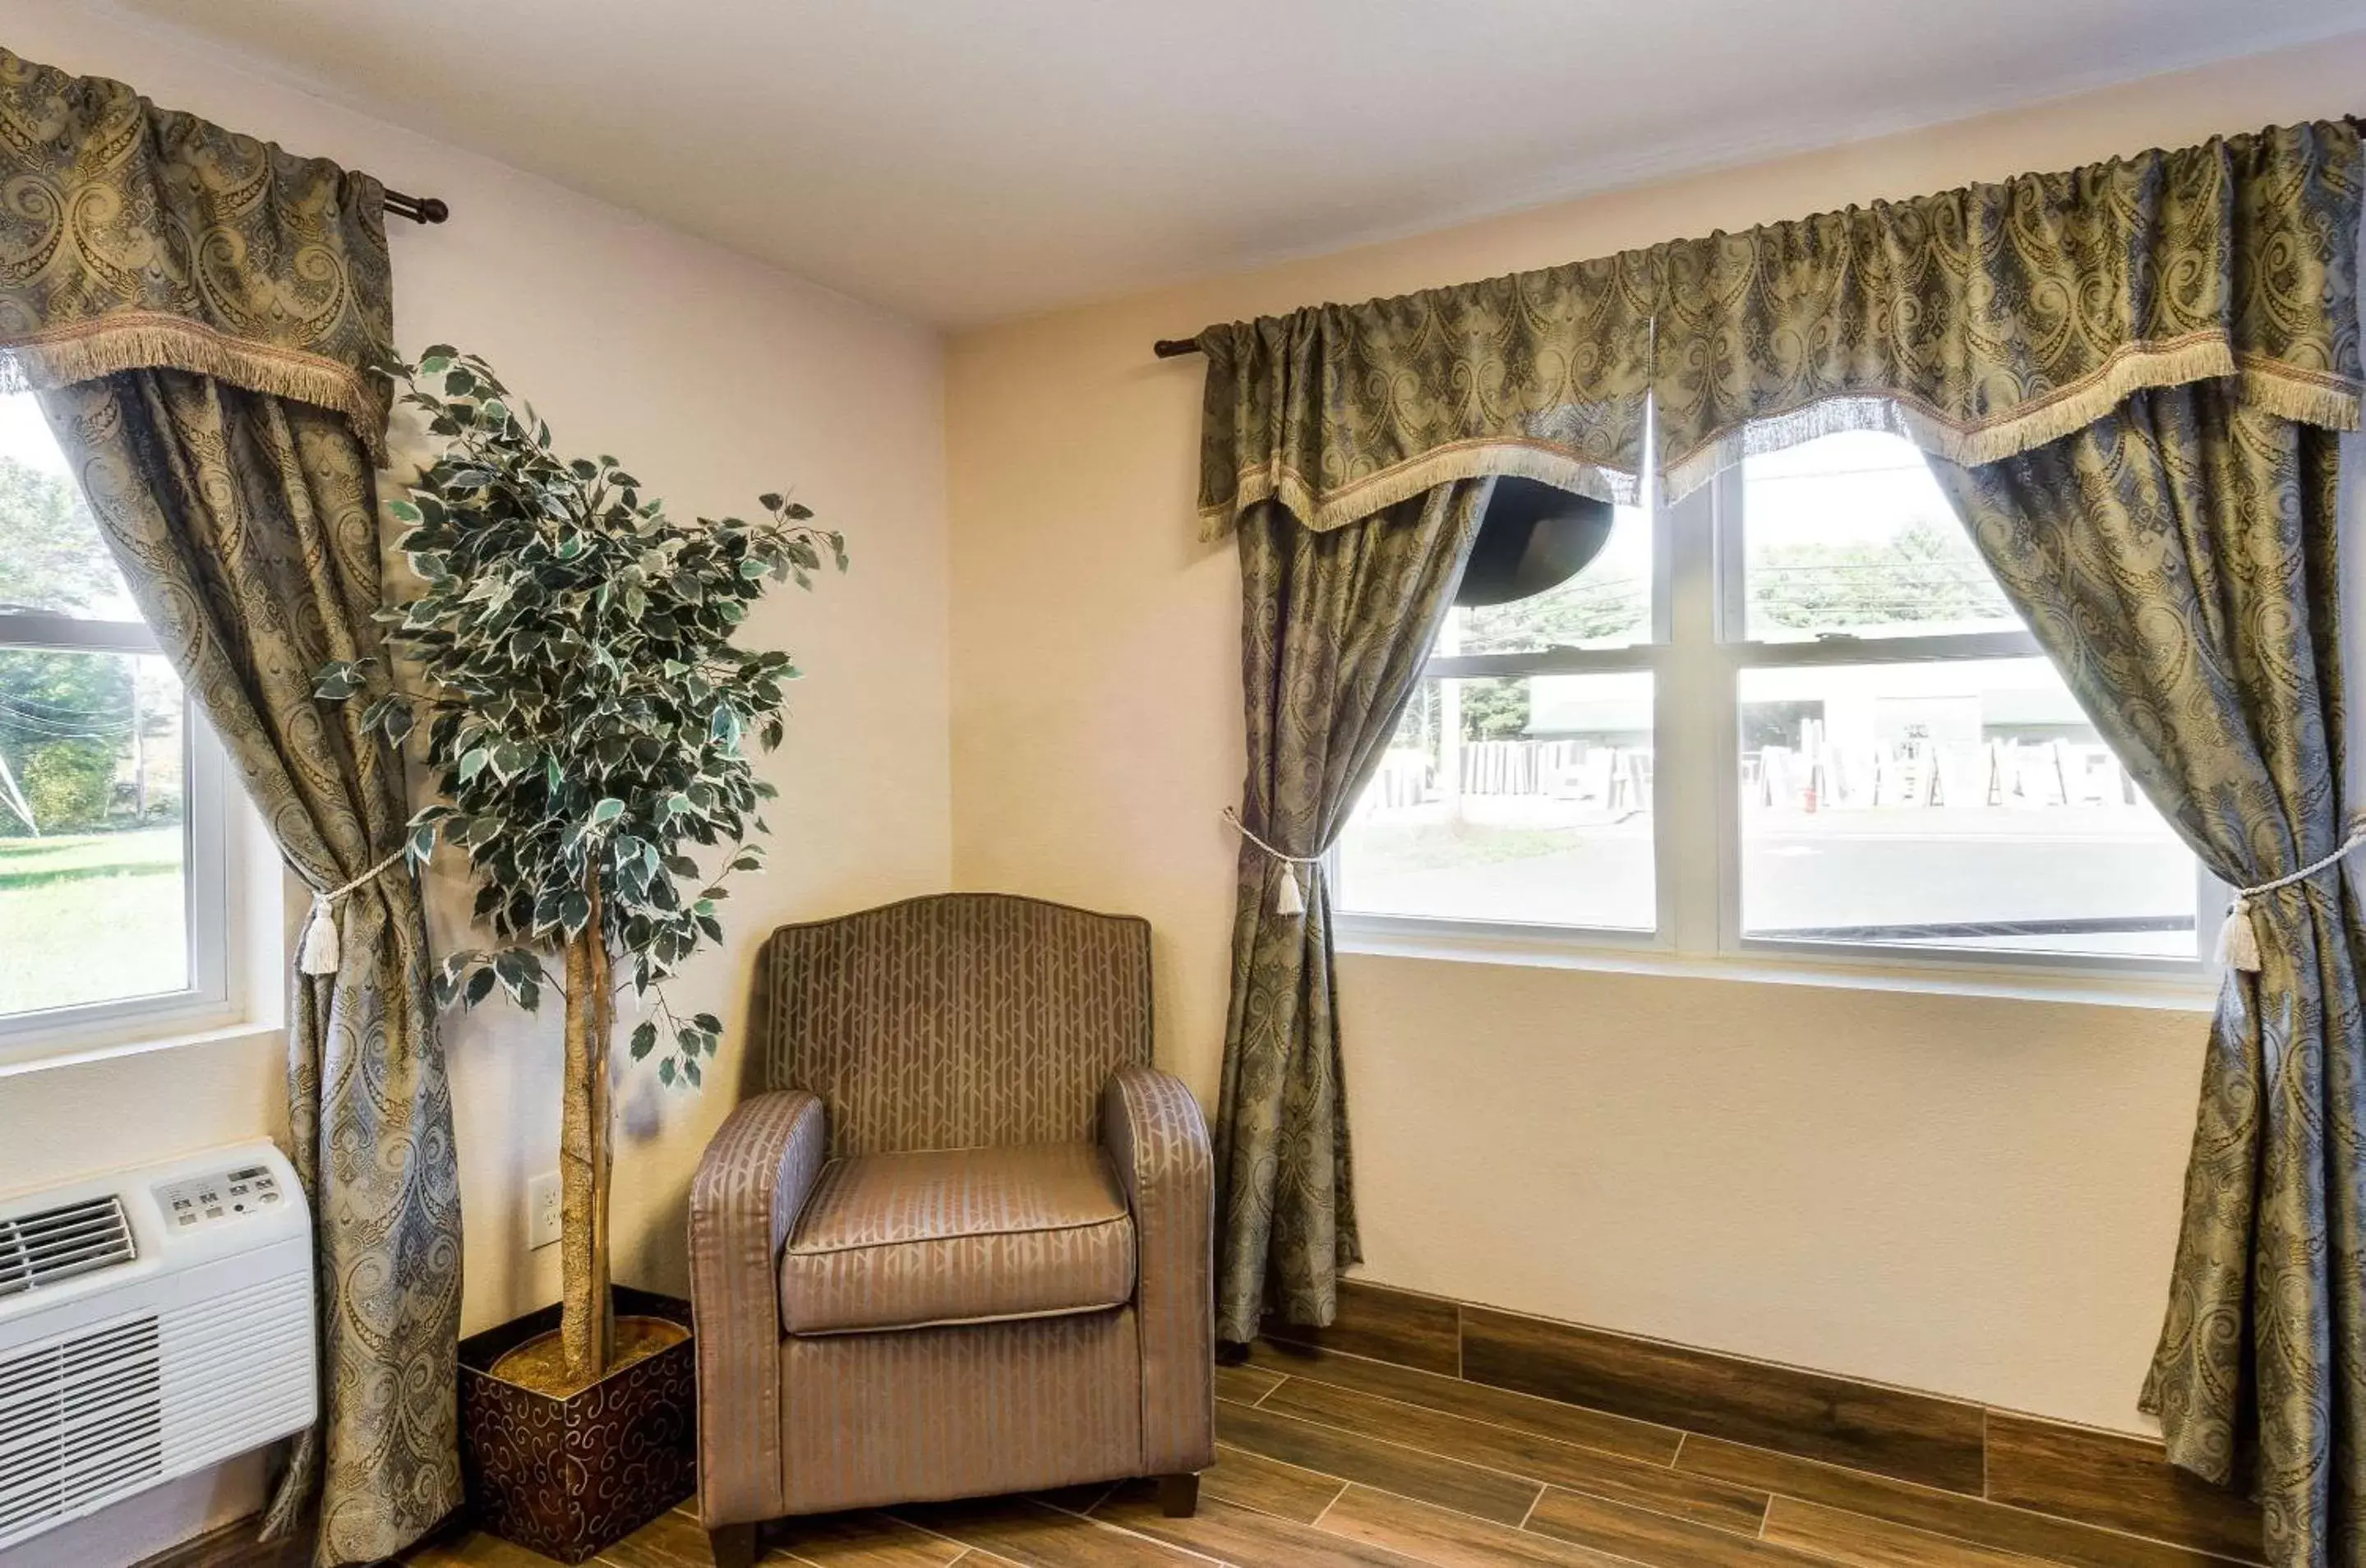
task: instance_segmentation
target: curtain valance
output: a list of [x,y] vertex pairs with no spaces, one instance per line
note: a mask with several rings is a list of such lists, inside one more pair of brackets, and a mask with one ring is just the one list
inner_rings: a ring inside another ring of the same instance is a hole
[[2056,174],[2036,175],[1665,245],[1654,379],[1661,469],[1672,494],[1683,494],[1749,452],[1777,449],[1838,428],[1898,429],[1929,453],[1965,466],[1994,462],[2085,428],[2136,390],[2236,376],[2242,398],[2282,417],[2344,430],[2357,426],[2361,389],[2353,279],[2360,209],[2360,137],[2347,123],[2282,128]]
[[1643,468],[1658,261],[1651,253],[1634,253],[1352,306],[1323,305],[1273,319],[1207,328],[1196,341],[1207,359],[1200,511],[1205,534],[1220,537],[1245,508],[1276,498],[1313,528],[1329,530],[1455,479],[1519,474],[1606,500],[1633,500]]
[[1629,499],[1644,468],[1645,421],[1656,421],[1653,468],[1675,495],[1736,458],[1848,427],[1900,430],[1931,453],[1966,465],[1994,461],[2083,428],[2136,390],[2225,377],[2265,411],[2335,429],[2357,427],[2361,390],[2354,275],[2360,198],[2360,137],[2351,124],[2323,121],[1829,214],[1361,305],[1329,305],[1204,331],[1197,340],[1207,358],[1200,515],[1209,533],[1222,534],[1246,507],[1273,497],[1316,530],[1341,525],[1449,479],[1516,473],[1609,500]]
[[0,50],[0,385],[48,390],[133,368],[163,368],[202,373],[249,390],[298,400],[343,413],[374,457],[383,460],[389,391],[378,367],[392,361],[389,267],[383,225],[383,188],[373,179],[155,106],[118,82],[70,75]]

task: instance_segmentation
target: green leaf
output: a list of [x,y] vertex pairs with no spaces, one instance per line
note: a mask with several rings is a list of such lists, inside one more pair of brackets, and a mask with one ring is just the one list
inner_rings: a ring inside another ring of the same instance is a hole
[[700,1012],[695,1015],[693,1021],[698,1028],[710,1035],[719,1035],[724,1028],[718,1017],[709,1012]]
[[532,1011],[538,998],[537,983],[543,977],[540,964],[531,953],[520,949],[513,949],[497,955],[494,967],[501,983],[518,1005]]
[[[717,882],[761,863],[744,837],[766,831],[753,811],[771,792],[741,753],[749,739],[781,738],[787,655],[737,647],[735,628],[768,590],[774,567],[806,577],[841,544],[806,524],[811,510],[769,491],[757,519],[675,520],[614,457],[593,459],[549,451],[546,425],[480,361],[439,345],[425,354],[403,398],[441,443],[420,479],[388,508],[412,568],[408,594],[376,618],[421,696],[398,700],[363,661],[318,676],[324,700],[361,699],[367,707],[353,723],[403,745],[422,728],[425,761],[448,800],[405,829],[406,852],[432,852],[437,833],[468,860],[473,914],[502,957],[475,953],[434,972],[438,998],[473,1006],[497,987],[531,1008],[546,984],[542,957],[589,928],[588,874],[603,877],[619,976],[646,994],[722,931]],[[675,1082],[719,1051],[718,1022],[708,1015],[663,1054]],[[726,857],[726,869],[708,877],[699,862]]]
[[637,1026],[632,1034],[629,1048],[630,1058],[637,1062],[644,1059],[654,1047],[658,1035],[658,1024],[653,1021],[645,1021]]
[[660,1062],[659,1068],[659,1076],[662,1083],[670,1087],[674,1083],[676,1076],[676,1067],[674,1058],[669,1057]]

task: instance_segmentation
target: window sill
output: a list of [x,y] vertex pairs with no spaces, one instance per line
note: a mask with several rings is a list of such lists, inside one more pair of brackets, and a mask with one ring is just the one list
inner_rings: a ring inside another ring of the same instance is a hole
[[1678,953],[1637,938],[1621,946],[1616,934],[1530,928],[1475,929],[1469,925],[1341,912],[1335,919],[1335,948],[1341,954],[1561,969],[1659,977],[1945,995],[2208,1013],[2214,1010],[2220,988],[2216,971],[2190,975],[2069,966],[1965,965],[1877,959],[1857,964],[1815,955],[1750,952],[1718,955]]
[[[264,1038],[278,1039],[284,1027],[276,1022],[249,1019],[199,1019],[165,1026],[153,1035],[84,1043],[65,1038],[50,1046],[36,1046],[22,1041],[15,1047],[0,1043],[0,1080],[48,1071],[178,1049],[235,1043]],[[22,1055],[7,1055],[13,1049],[21,1051]]]

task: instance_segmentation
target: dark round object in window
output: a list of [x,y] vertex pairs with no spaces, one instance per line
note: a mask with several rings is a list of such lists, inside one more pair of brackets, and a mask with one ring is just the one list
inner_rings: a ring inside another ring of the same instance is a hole
[[1477,539],[1454,602],[1460,606],[1488,606],[1531,597],[1567,581],[1595,558],[1608,540],[1615,511],[1609,502],[1573,494],[1535,479],[1499,476],[1482,518]]

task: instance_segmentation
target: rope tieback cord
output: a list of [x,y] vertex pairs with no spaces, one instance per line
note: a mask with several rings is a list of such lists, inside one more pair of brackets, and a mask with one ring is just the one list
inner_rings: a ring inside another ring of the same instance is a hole
[[1302,856],[1287,853],[1248,828],[1234,808],[1227,807],[1222,812],[1222,819],[1245,840],[1282,867],[1284,874],[1275,899],[1275,913],[1286,917],[1302,916],[1306,908],[1297,871],[1298,866],[1310,867],[1310,874],[1319,874],[1324,854]]
[[2366,844],[2366,817],[2353,818],[2349,837],[2329,854],[2284,876],[2235,890],[2219,936],[2218,961],[2232,970],[2256,974],[2262,966],[2252,908],[2260,898],[2303,883],[2340,863],[2348,856]]
[[341,963],[341,942],[334,906],[342,899],[374,880],[405,858],[408,850],[398,850],[352,881],[332,890],[314,892],[310,915],[298,954],[298,972],[310,976],[334,976]]

